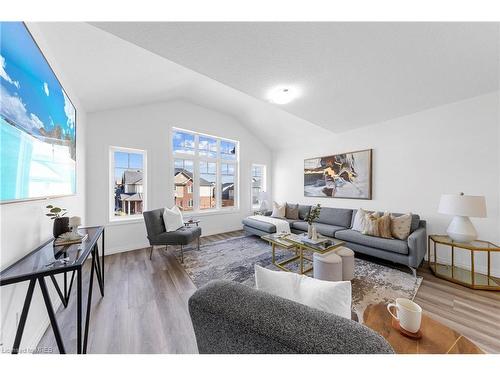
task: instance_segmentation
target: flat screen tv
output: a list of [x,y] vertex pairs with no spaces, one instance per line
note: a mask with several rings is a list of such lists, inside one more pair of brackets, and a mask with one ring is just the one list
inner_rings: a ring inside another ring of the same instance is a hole
[[76,194],[76,110],[26,26],[21,22],[0,22],[0,185],[0,203]]

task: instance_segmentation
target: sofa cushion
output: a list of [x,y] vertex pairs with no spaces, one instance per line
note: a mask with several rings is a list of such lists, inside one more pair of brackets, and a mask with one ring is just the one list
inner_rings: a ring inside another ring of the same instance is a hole
[[250,227],[266,232],[271,233],[275,233],[276,231],[276,227],[274,224],[257,220],[250,218],[246,218],[242,220],[243,224]]
[[306,220],[311,208],[311,206],[307,205],[299,205],[299,219],[302,220]]
[[[322,235],[330,237],[334,237],[335,232],[337,231],[347,229],[344,227],[337,226],[326,224],[318,223],[314,223],[318,233]],[[308,223],[304,221],[296,221],[291,224],[291,228],[307,232],[308,230]]]
[[319,223],[334,225],[339,226],[346,228],[350,228],[351,224],[352,214],[352,210],[350,209],[335,208],[327,207],[322,207],[320,213],[319,217],[316,221]]
[[406,255],[409,251],[407,241],[404,241],[396,239],[387,239],[383,238],[364,235],[356,231],[349,229],[345,230],[340,230],[335,233],[335,238],[346,241],[355,243],[388,251]]

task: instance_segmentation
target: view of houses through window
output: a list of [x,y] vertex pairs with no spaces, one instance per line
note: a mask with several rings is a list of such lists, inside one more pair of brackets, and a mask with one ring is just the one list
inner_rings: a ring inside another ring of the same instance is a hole
[[141,215],[144,209],[144,170],[145,154],[141,151],[133,151],[125,149],[113,148],[111,154],[112,162],[113,184],[112,191],[114,206],[112,217],[125,217],[135,215]]
[[182,211],[192,211],[223,208],[236,206],[237,188],[238,158],[237,151],[238,147],[237,142],[214,137],[176,129],[173,133],[174,175],[174,189],[175,203]]
[[265,175],[266,173],[264,165],[257,165],[253,164],[251,172],[252,180],[251,184],[252,198],[252,204],[254,207],[259,205],[260,197],[260,193],[266,190],[265,181]]

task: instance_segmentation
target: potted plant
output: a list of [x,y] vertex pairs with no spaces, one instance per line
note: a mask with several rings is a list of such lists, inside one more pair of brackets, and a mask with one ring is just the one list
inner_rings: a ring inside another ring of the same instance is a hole
[[308,238],[311,239],[316,236],[313,235],[314,229],[313,224],[315,220],[319,218],[320,214],[321,208],[320,204],[317,204],[317,205],[311,208],[308,217],[307,215],[308,229]]
[[53,236],[56,238],[62,234],[69,231],[69,217],[65,217],[68,211],[64,208],[56,207],[52,205],[47,205],[46,207],[50,211],[45,215],[54,220],[53,231]]

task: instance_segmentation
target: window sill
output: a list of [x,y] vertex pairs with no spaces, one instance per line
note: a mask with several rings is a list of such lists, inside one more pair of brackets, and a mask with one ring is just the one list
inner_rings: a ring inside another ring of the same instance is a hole
[[138,216],[131,217],[113,218],[109,218],[108,221],[108,225],[112,226],[117,225],[122,225],[129,224],[140,223],[144,222],[144,219],[142,215]]

